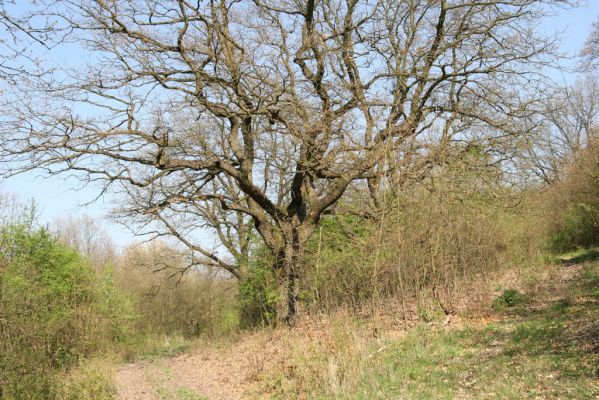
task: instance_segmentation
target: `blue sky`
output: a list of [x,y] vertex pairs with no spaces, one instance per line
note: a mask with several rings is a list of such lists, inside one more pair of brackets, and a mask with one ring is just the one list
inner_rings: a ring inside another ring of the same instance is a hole
[[[81,190],[72,189],[77,186],[77,182],[64,177],[54,177],[46,178],[39,172],[32,172],[7,179],[0,183],[0,191],[16,194],[21,200],[34,199],[40,209],[40,218],[43,223],[48,223],[57,218],[71,214],[79,215],[86,214],[95,218],[100,219],[105,229],[110,233],[117,244],[124,245],[136,239],[128,229],[116,223],[103,218],[114,205],[114,200],[108,195],[89,205],[84,205],[95,198],[97,191],[92,188]],[[562,33],[562,51],[572,56],[576,55],[581,49],[594,21],[599,18],[599,0],[590,0],[583,6],[579,8],[562,12],[543,22],[542,29],[548,32],[558,31]],[[572,76],[563,76],[564,81],[572,80]],[[77,59],[80,55],[72,53],[72,59]],[[563,78],[558,76],[556,78],[561,80]]]

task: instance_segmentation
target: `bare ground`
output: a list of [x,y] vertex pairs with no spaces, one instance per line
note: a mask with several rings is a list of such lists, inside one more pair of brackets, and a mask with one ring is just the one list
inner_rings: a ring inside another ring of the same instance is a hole
[[119,400],[145,400],[178,399],[177,392],[185,390],[192,391],[209,399],[233,400],[242,398],[248,388],[255,379],[261,364],[254,354],[264,354],[266,347],[267,335],[246,335],[242,340],[228,346],[224,344],[200,346],[190,353],[168,358],[123,365],[118,371],[116,381]]

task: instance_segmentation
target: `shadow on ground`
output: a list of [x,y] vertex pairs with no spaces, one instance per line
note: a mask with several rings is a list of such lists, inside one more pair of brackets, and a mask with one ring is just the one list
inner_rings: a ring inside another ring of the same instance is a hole
[[565,265],[571,265],[589,262],[599,260],[599,249],[595,248],[593,249],[589,249],[583,250],[574,254],[573,256],[565,258],[560,258],[558,263]]

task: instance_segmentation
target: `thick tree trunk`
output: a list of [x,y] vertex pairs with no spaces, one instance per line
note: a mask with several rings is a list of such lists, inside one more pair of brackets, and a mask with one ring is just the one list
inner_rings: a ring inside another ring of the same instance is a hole
[[286,266],[287,292],[287,311],[284,320],[288,325],[293,326],[298,315],[299,282],[299,278],[297,256],[296,254],[292,254],[288,263]]
[[285,245],[280,257],[279,266],[283,272],[283,282],[285,293],[285,314],[283,320],[292,327],[295,323],[299,312],[299,287],[300,275],[299,271],[303,259],[305,246],[305,240],[300,233],[300,229],[293,227],[286,232]]

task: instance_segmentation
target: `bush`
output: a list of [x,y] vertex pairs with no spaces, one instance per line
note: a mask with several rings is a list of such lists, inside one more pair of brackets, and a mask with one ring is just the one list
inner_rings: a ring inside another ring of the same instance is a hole
[[95,352],[125,341],[130,323],[130,311],[108,276],[98,279],[91,267],[80,255],[58,243],[46,230],[20,225],[3,227],[0,232],[0,316],[0,378],[1,392],[4,397],[15,399],[28,398],[54,398],[58,370],[67,370]]
[[578,204],[570,204],[566,206],[561,213],[560,218],[549,237],[549,249],[555,253],[565,252],[579,248],[585,248],[599,245],[599,206],[591,204],[580,203]]
[[[434,169],[429,177],[406,188],[388,191],[379,196],[379,206],[373,210],[370,216],[335,215],[326,217],[309,244],[309,257],[302,271],[304,299],[310,308],[327,310],[341,306],[348,306],[354,309],[384,305],[400,299],[404,313],[418,313],[424,320],[441,313],[450,314],[456,311],[459,294],[467,291],[474,285],[484,286],[486,275],[509,263],[512,252],[518,243],[517,253],[527,252],[534,246],[532,237],[525,245],[519,234],[527,229],[513,229],[521,218],[515,209],[504,207],[505,200],[515,193],[482,181],[491,179],[495,171],[469,172],[465,163]],[[356,215],[364,214],[363,201],[361,208],[355,210]]]
[[114,370],[113,361],[101,359],[92,359],[84,362],[76,368],[60,375],[60,383],[58,383],[56,389],[58,399],[65,400],[113,400],[117,398],[116,388],[113,381]]
[[239,286],[238,299],[238,305],[240,312],[240,323],[241,327],[245,328],[257,326],[266,326],[276,323],[277,317],[277,307],[279,303],[279,289],[277,280],[275,274],[272,269],[271,257],[269,257],[266,248],[259,248],[251,261],[251,265],[247,270]]
[[522,293],[515,289],[505,289],[502,294],[493,300],[492,307],[496,310],[501,310],[506,308],[510,308],[525,304],[528,302],[528,298]]
[[340,306],[347,305],[354,309],[358,308],[369,299],[372,292],[372,275],[376,254],[372,249],[377,226],[365,218],[351,215],[325,216],[321,222],[319,229],[309,242],[307,248],[308,258],[302,270],[304,284],[301,293],[301,299],[309,305],[322,308],[327,310]]
[[599,245],[599,142],[595,141],[590,143],[588,147],[579,155],[566,170],[564,178],[549,189],[547,195],[546,217],[549,222],[549,234],[548,247],[550,251],[557,253]]

